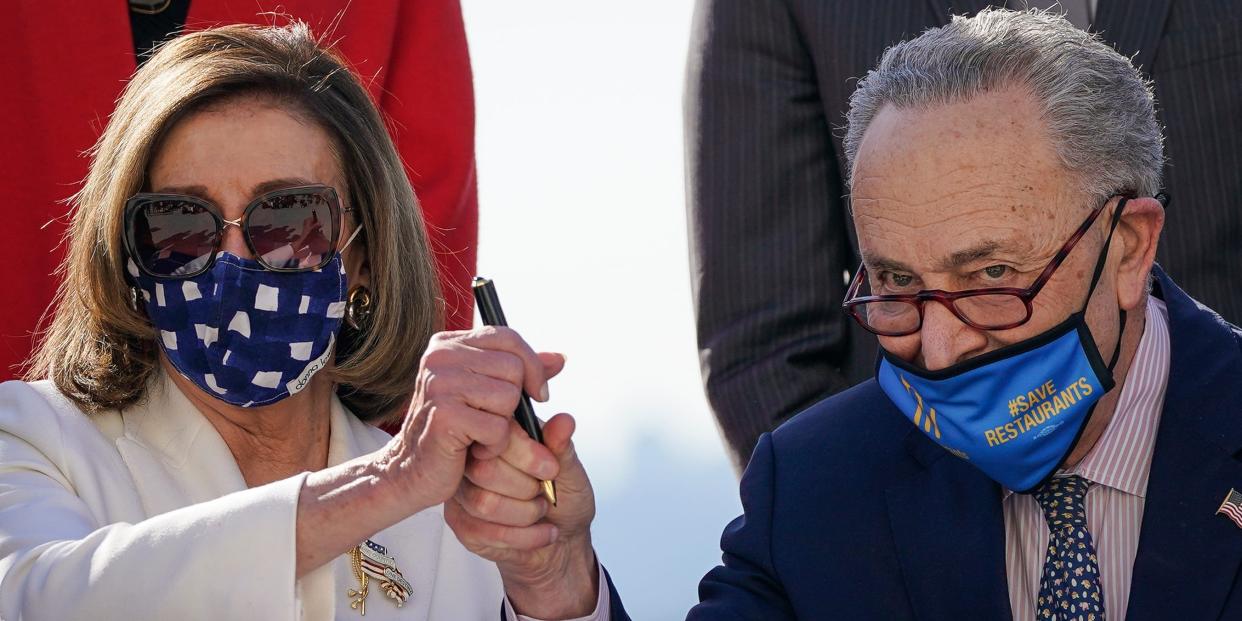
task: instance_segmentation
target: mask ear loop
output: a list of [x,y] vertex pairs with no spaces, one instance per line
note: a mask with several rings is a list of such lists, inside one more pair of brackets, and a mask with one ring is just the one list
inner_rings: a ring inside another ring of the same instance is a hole
[[[1128,199],[1123,197],[1112,217],[1108,236],[1094,270],[1088,292],[1087,300],[1084,304],[1080,313],[1085,314],[1086,308],[1102,274],[1115,229],[1119,223],[1122,212]],[[1023,493],[1029,493],[1042,486],[1049,480],[1055,476],[1078,443],[1087,424],[1085,421],[1073,442],[1066,450],[1056,466],[1047,475],[1043,480]],[[1126,314],[1125,310],[1119,308],[1119,316],[1120,326],[1117,344],[1107,367],[1111,375],[1119,358],[1122,334],[1124,334]],[[1091,405],[1085,420],[1089,422],[1096,409],[1098,402]]]
[[[1097,261],[1089,288],[1087,299],[1081,312],[1085,313],[1087,306],[1097,284],[1102,275],[1102,271],[1106,262],[1113,234],[1118,225],[1124,209],[1129,198],[1123,197],[1111,218],[1109,233],[1100,256]],[[1119,307],[1119,329],[1118,340],[1114,351],[1107,366],[1111,374],[1119,358],[1122,339],[1126,325],[1126,311]]]
[[338,252],[339,253],[343,253],[358,236],[363,230],[363,225],[359,224]]

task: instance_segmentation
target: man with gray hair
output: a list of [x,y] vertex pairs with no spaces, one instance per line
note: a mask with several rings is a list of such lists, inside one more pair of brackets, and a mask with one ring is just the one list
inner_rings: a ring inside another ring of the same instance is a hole
[[844,144],[852,213],[862,260],[845,295],[844,308],[863,329],[877,335],[881,355],[873,379],[818,403],[760,439],[741,483],[744,514],[724,529],[723,564],[704,577],[690,621],[725,619],[1242,619],[1242,494],[1242,423],[1235,397],[1242,382],[1242,332],[1188,296],[1154,263],[1168,199],[1159,193],[1165,155],[1150,86],[1128,59],[1064,19],[1047,13],[985,10],[891,47],[852,95]]
[[1099,34],[1149,78],[1159,103],[1157,117],[1167,136],[1163,187],[1182,204],[1195,207],[1169,211],[1157,257],[1164,268],[1186,291],[1234,323],[1242,319],[1242,210],[1237,205],[1242,185],[1242,0],[720,0],[696,0],[685,97],[687,201],[691,280],[703,385],[727,448],[740,473],[761,434],[821,399],[870,377],[877,350],[873,337],[835,308],[860,260],[848,206],[848,164],[842,131],[853,89],[888,46],[948,21],[953,14],[973,15],[987,6],[1054,7],[1078,27]]

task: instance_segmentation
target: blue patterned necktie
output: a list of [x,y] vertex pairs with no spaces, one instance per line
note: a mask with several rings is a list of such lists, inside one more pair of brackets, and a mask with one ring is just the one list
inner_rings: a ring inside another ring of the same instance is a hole
[[1087,528],[1085,498],[1090,482],[1077,475],[1053,478],[1035,491],[1033,495],[1041,507],[1049,527],[1050,535],[1037,603],[1036,616],[1039,620],[1073,621],[1101,621],[1105,619],[1102,588],[1099,582],[1099,566],[1093,539]]

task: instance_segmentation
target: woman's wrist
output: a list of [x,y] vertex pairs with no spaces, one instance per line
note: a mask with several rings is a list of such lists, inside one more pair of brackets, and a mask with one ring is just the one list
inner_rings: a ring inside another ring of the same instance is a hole
[[399,515],[396,522],[441,503],[443,501],[430,497],[426,492],[427,486],[419,484],[415,471],[412,448],[399,438],[395,438],[374,454],[369,462],[368,475],[373,478],[369,482],[376,497],[376,503]]
[[407,486],[402,485],[398,474],[386,462],[380,451],[307,475],[299,496],[298,519],[298,577],[302,576],[375,534],[430,506],[411,496]]

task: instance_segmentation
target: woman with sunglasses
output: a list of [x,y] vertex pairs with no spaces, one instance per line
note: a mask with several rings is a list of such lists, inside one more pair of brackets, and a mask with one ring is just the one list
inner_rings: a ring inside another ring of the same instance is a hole
[[[467,461],[495,459],[531,488],[523,508],[547,511],[537,480],[555,478],[567,489],[589,487],[580,468],[562,470],[557,457],[571,451],[572,418],[556,417],[544,429],[549,448],[531,441],[510,418],[522,390],[542,400],[564,361],[559,354],[536,354],[515,332],[499,329],[434,334],[443,311],[418,205],[380,117],[364,89],[336,55],[319,47],[302,24],[283,28],[225,27],[182,36],[166,45],[133,77],[93,152],[90,174],[77,197],[57,304],[28,380],[0,385],[0,619],[329,619],[496,619],[507,584],[533,584],[544,568],[534,552],[574,533],[558,533],[555,509],[537,524],[511,529],[509,563],[500,567],[469,553],[444,524],[442,504],[460,490]],[[559,612],[539,605],[537,589],[508,589],[517,612],[551,617]],[[368,424],[406,414],[405,424],[395,439]]]

